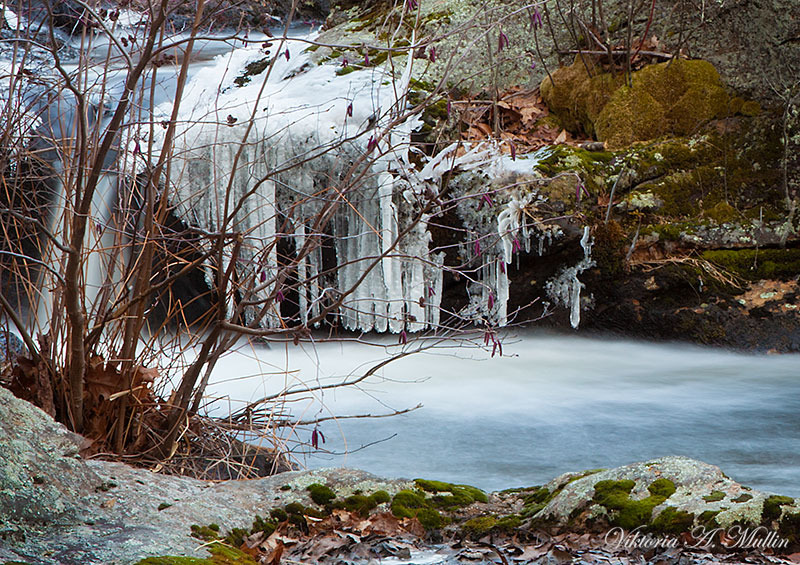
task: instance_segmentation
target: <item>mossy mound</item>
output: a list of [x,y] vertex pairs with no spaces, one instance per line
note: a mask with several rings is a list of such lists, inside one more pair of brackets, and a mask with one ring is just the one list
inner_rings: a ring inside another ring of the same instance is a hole
[[663,135],[690,135],[710,120],[739,112],[745,115],[756,115],[759,109],[739,99],[734,109],[714,67],[708,61],[675,59],[669,62],[650,65],[632,74],[631,84],[626,86],[623,75],[604,73],[587,58],[578,57],[571,66],[559,69],[541,83],[540,91],[551,112],[557,115],[562,126],[572,132],[594,135],[611,149],[629,146],[632,142],[653,139]]
[[797,276],[800,271],[800,249],[753,249],[731,250],[710,250],[702,253],[702,258],[707,260],[726,270],[736,274],[748,280],[775,279],[790,279]]
[[[436,494],[431,499],[435,505],[445,508],[464,507],[476,502],[480,502],[484,503],[488,502],[488,498],[485,492],[475,487],[468,485],[460,485],[438,481],[418,479],[414,483],[422,490]],[[449,495],[444,495],[439,493],[449,493]]]
[[567,67],[559,68],[541,83],[540,93],[551,112],[557,116],[562,127],[574,133],[585,133],[593,136],[595,132],[594,123],[603,108],[609,101],[616,90],[625,83],[621,75],[613,76],[607,73],[602,73],[590,58],[577,56],[573,64]]
[[658,137],[665,133],[665,123],[666,113],[662,105],[646,90],[633,87],[623,87],[618,89],[598,117],[595,123],[595,132],[598,140],[605,141],[609,148],[617,148],[629,145],[633,141],[650,139]]
[[312,500],[319,505],[326,505],[335,499],[336,495],[330,487],[317,483],[313,483],[306,488],[309,492]]
[[219,543],[215,543],[207,547],[212,556],[205,558],[201,558],[178,556],[170,556],[150,557],[140,561],[135,565],[257,565],[257,562],[249,555],[235,548]]

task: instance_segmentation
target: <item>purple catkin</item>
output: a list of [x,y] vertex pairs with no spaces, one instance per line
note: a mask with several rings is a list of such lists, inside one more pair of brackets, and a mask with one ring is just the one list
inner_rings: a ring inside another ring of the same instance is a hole
[[541,14],[538,9],[538,7],[534,7],[533,13],[531,17],[531,21],[534,28],[535,29],[543,27],[543,24]]
[[504,32],[500,31],[498,42],[498,50],[501,51],[505,48],[509,47],[509,40],[507,36]]

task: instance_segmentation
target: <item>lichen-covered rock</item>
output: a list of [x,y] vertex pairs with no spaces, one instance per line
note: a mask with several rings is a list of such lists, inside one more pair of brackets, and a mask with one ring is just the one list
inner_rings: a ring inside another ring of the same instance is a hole
[[381,490],[391,495],[413,484],[408,481],[383,480],[361,471],[342,469],[284,473],[258,480],[213,482],[159,474],[119,463],[82,460],[78,454],[82,438],[68,431],[42,411],[0,387],[0,549],[0,562],[15,561],[38,564],[83,563],[132,563],[148,556],[167,554],[205,558],[206,552],[191,535],[192,524],[225,524],[227,528],[249,527],[255,515],[298,501],[304,505],[312,504],[311,494],[305,487],[315,483],[328,485],[342,498],[358,492],[372,493]]
[[80,514],[81,510],[76,501],[81,497],[93,491],[102,481],[79,456],[82,438],[68,431],[61,425],[56,423],[42,411],[29,403],[16,399],[7,389],[0,387],[0,535],[5,531],[18,529],[14,525],[29,524],[33,526],[71,518]]
[[[664,533],[676,533],[688,530],[697,525],[706,526],[713,517],[714,524],[724,528],[736,523],[753,526],[761,525],[764,521],[765,503],[771,495],[749,489],[728,478],[718,467],[684,457],[672,456],[641,463],[637,463],[576,478],[572,475],[561,476],[544,486],[555,496],[534,517],[540,520],[565,527],[605,528],[609,526],[618,526],[629,530],[643,525]],[[794,501],[790,499],[784,502],[787,507],[794,508]],[[779,511],[771,519],[777,519],[789,509]]]

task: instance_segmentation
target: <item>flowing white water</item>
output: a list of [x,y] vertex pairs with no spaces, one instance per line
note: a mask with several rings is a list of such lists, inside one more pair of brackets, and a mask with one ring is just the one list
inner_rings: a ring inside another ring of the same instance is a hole
[[[317,392],[290,407],[295,415],[305,420],[336,414],[377,413],[424,404],[421,410],[386,419],[325,421],[319,425],[328,442],[320,446],[334,452],[353,451],[368,443],[388,440],[344,456],[325,455],[320,451],[304,461],[311,467],[348,465],[386,476],[425,477],[473,484],[488,490],[539,484],[564,472],[619,465],[670,454],[685,455],[721,466],[728,475],[748,486],[794,496],[800,496],[800,380],[798,355],[758,356],[669,344],[662,345],[524,333],[518,339],[506,338],[502,359],[474,349],[453,349],[415,355],[393,363],[359,389]],[[249,357],[240,352],[224,360],[212,379],[212,393],[248,402],[275,391],[287,382],[303,381],[312,386],[360,373],[387,354],[385,349],[351,343],[296,347],[291,345],[257,350]],[[310,426],[297,431],[301,440],[309,442]],[[227,410],[230,405],[222,402],[218,410]]]

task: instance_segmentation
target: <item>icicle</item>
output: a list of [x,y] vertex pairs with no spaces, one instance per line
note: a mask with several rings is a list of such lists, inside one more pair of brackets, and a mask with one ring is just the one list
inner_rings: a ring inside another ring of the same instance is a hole
[[562,269],[557,276],[547,282],[545,287],[548,295],[557,303],[568,308],[570,312],[570,323],[574,330],[579,328],[581,312],[581,291],[584,286],[582,282],[578,279],[578,275],[596,264],[591,257],[590,227],[585,225],[580,242],[584,255],[583,259],[577,264],[571,267]]
[[[307,324],[308,320],[308,294],[309,286],[300,284],[298,287],[298,304],[302,324]],[[298,253],[302,250],[306,242],[306,237],[305,226],[301,221],[296,230],[295,248]],[[298,282],[306,281],[308,276],[308,264],[307,257],[299,260],[297,267],[297,272]]]
[[496,315],[497,324],[504,327],[508,321],[508,316],[509,286],[509,282],[506,271],[499,263],[503,260],[499,258],[493,262],[492,266],[494,270],[494,279],[496,282],[495,287],[497,290],[497,302],[496,306],[497,310]]

